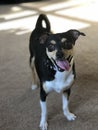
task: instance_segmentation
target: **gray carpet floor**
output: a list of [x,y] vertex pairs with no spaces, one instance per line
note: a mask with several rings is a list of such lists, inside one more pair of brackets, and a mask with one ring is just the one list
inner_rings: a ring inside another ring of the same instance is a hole
[[[31,8],[26,4],[22,8],[22,5],[8,5],[4,6],[4,5],[0,6],[0,29],[0,44],[0,130],[38,130],[39,128],[40,115],[39,94],[39,89],[32,91],[31,88],[32,78],[31,71],[29,67],[29,51],[28,47],[29,43],[29,38],[31,31],[28,31],[28,33],[24,33],[19,36],[19,32],[26,31],[21,28],[11,28],[15,26],[15,23],[7,23],[14,20],[10,20],[8,16],[14,17],[12,15],[15,9],[19,9],[21,6],[23,11],[35,9],[39,9],[37,7],[43,3],[37,2],[35,7]],[[76,69],[77,73],[77,78],[75,84],[73,85],[72,92],[69,105],[71,111],[77,115],[77,119],[71,122],[67,121],[63,114],[62,110],[61,95],[54,92],[49,95],[47,101],[48,99],[48,116],[49,130],[98,130],[98,21],[90,21],[83,20],[90,24],[90,26],[85,28],[81,29],[80,30],[86,33],[86,37],[80,37],[77,42],[75,50]],[[31,15],[31,17],[35,17],[35,15]],[[2,17],[7,15],[7,18]],[[16,22],[20,25],[19,21]],[[33,24],[31,30],[32,30],[34,25]],[[45,2],[42,4],[45,5]],[[31,5],[33,6],[33,2]]]

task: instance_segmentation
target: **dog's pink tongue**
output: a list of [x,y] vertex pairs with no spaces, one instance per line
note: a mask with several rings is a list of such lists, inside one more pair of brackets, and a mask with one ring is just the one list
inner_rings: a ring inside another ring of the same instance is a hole
[[57,62],[56,60],[56,64],[59,65],[57,66],[64,70],[67,70],[68,71],[70,67],[69,62],[67,60],[63,61],[58,60]]

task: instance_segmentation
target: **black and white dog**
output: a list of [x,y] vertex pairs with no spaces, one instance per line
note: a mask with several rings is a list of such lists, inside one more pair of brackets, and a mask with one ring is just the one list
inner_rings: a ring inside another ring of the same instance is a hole
[[[68,101],[70,93],[71,86],[72,86],[76,76],[75,69],[74,57],[74,53],[73,49],[74,49],[75,42],[78,38],[80,35],[85,36],[85,34],[76,30],[70,30],[66,32],[54,34],[51,33],[50,28],[50,24],[48,19],[46,15],[42,14],[41,14],[38,19],[36,25],[36,26],[30,37],[30,43],[29,47],[30,51],[30,64],[33,74],[33,80],[32,89],[34,89],[38,86],[40,85],[40,99],[41,111],[41,115],[40,128],[43,130],[47,130],[47,125],[48,127],[47,120],[47,113],[46,98],[48,94],[52,91],[55,91],[59,93],[62,93],[62,102],[63,106],[62,106],[64,114],[68,120],[75,120],[76,116],[72,113],[69,110],[68,105]],[[45,22],[46,26],[47,27],[43,27],[43,21]]]

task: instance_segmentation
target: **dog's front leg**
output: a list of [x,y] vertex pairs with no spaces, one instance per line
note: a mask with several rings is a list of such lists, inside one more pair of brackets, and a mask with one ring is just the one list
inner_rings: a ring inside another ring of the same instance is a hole
[[76,116],[72,113],[69,111],[68,102],[69,97],[70,93],[70,89],[69,89],[65,91],[64,91],[62,95],[62,99],[63,107],[63,112],[66,117],[69,121],[75,120]]
[[47,95],[43,89],[41,87],[40,96],[40,101],[41,111],[41,115],[40,128],[42,130],[47,130],[47,125],[48,127],[47,120],[47,111],[46,98]]

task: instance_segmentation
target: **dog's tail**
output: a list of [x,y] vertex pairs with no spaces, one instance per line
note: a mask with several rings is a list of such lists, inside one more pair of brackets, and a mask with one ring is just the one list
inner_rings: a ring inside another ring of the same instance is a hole
[[[36,25],[36,29],[37,27],[39,29],[44,28],[49,32],[51,28],[50,27],[50,23],[46,15],[44,14],[40,14],[37,21]],[[43,27],[43,23],[42,22],[44,21],[46,25],[46,27]]]

